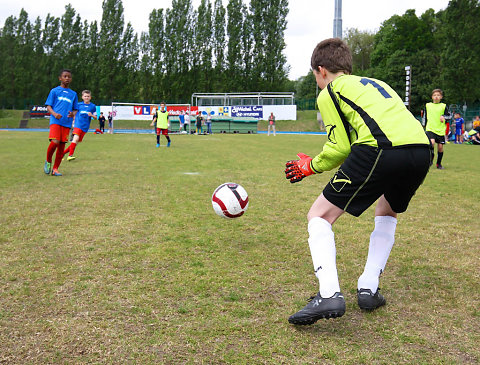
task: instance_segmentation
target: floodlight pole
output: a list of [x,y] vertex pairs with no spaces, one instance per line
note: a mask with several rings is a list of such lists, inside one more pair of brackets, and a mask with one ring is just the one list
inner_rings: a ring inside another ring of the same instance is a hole
[[409,66],[405,66],[406,78],[405,98],[404,104],[406,105],[409,110],[410,110],[411,100],[411,65],[407,65]]

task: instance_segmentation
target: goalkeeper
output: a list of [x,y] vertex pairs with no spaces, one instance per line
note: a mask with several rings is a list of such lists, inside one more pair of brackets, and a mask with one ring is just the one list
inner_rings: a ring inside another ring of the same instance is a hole
[[430,142],[421,125],[406,108],[401,99],[391,87],[379,80],[352,75],[352,55],[347,45],[341,39],[333,38],[319,42],[312,55],[311,66],[317,83],[321,90],[317,102],[326,127],[328,139],[321,153],[312,158],[302,153],[298,154],[299,160],[287,161],[286,166],[286,178],[293,184],[307,176],[340,167],[308,211],[308,240],[315,273],[319,281],[319,291],[303,309],[289,317],[289,322],[298,325],[314,324],[318,319],[340,317],[345,313],[345,301],[340,289],[336,266],[336,251],[332,224],[345,212],[358,217],[378,199],[375,211],[375,227],[370,237],[368,256],[364,270],[357,282],[357,303],[362,310],[373,310],[385,304],[386,300],[379,291],[378,284],[393,245],[398,213],[404,212],[414,194],[425,178],[431,162]]

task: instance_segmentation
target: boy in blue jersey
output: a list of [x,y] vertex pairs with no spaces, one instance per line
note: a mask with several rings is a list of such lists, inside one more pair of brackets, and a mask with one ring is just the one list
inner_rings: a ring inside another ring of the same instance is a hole
[[[54,176],[63,176],[58,170],[64,154],[65,145],[68,139],[73,120],[78,109],[78,98],[76,93],[68,87],[72,80],[72,74],[70,70],[66,69],[62,69],[59,74],[60,86],[56,87],[51,90],[45,103],[50,114],[50,130],[49,137],[50,143],[47,150],[47,157],[44,166],[44,171],[48,176],[50,173]],[[52,160],[56,150],[56,156],[52,169]]]
[[76,158],[73,154],[78,143],[82,142],[85,135],[88,131],[90,127],[91,120],[92,118],[97,119],[96,112],[96,105],[90,102],[91,100],[91,91],[87,90],[82,90],[82,98],[83,102],[78,103],[78,112],[74,120],[73,139],[71,143],[68,148],[64,150],[64,155],[68,153],[67,161],[73,160]]
[[455,130],[455,144],[461,144],[463,143],[462,138],[464,130],[464,120],[458,112],[454,114]]
[[421,125],[406,108],[402,100],[389,85],[379,80],[352,75],[352,56],[348,47],[341,39],[333,38],[319,42],[312,55],[311,66],[317,83],[321,90],[317,102],[327,130],[327,140],[321,153],[312,158],[302,153],[298,154],[299,160],[287,161],[285,170],[286,178],[293,184],[308,176],[340,167],[311,207],[307,215],[309,236],[308,241],[315,273],[319,282],[319,291],[304,308],[288,318],[289,323],[300,325],[310,325],[322,318],[333,318],[342,316],[346,310],[345,300],[340,288],[336,265],[336,248],[332,225],[345,211],[357,217],[378,200],[375,212],[375,227],[370,237],[368,256],[363,272],[357,283],[357,303],[361,310],[373,310],[386,304],[386,300],[379,291],[379,278],[384,269],[394,242],[398,214],[406,210],[411,199],[427,174],[431,160],[430,143]]

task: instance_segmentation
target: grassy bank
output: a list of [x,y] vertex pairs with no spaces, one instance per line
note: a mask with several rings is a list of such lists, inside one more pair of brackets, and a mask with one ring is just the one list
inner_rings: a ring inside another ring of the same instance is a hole
[[[297,121],[285,121],[279,120],[276,124],[277,131],[319,131],[319,126],[316,118],[316,111],[297,111]],[[21,118],[22,120],[23,111],[17,110],[0,110],[0,128],[18,128]],[[115,122],[115,128],[128,129],[151,129],[149,126],[149,121],[135,121],[119,120]],[[49,124],[48,119],[30,119],[28,123],[28,128],[48,128]],[[267,121],[259,121],[258,126],[258,131],[263,131],[267,130]],[[97,122],[92,121],[92,126],[97,126]]]

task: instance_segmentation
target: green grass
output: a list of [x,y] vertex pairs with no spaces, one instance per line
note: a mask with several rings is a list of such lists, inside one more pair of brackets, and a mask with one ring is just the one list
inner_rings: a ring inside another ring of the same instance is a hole
[[[0,174],[0,362],[9,364],[82,363],[176,363],[239,364],[266,363],[301,364],[312,363],[341,364],[472,364],[480,362],[479,307],[479,229],[478,220],[480,147],[463,145],[446,145],[443,171],[433,169],[414,198],[408,211],[400,216],[395,246],[380,285],[388,304],[374,313],[362,313],[355,304],[356,281],[363,269],[373,222],[373,206],[359,218],[344,215],[335,225],[340,282],[347,301],[347,312],[343,317],[300,328],[289,325],[286,318],[304,305],[306,299],[318,289],[309,254],[306,227],[306,211],[333,173],[325,173],[292,185],[284,179],[284,162],[299,152],[317,154],[325,140],[324,136],[257,135],[172,136],[172,147],[156,149],[153,135],[87,135],[76,151],[77,160],[61,164],[62,178],[46,176],[42,170],[48,141],[46,132],[0,132],[0,155],[3,165]],[[240,182],[249,193],[250,203],[247,213],[234,221],[215,216],[209,200],[215,187],[226,181]]]

